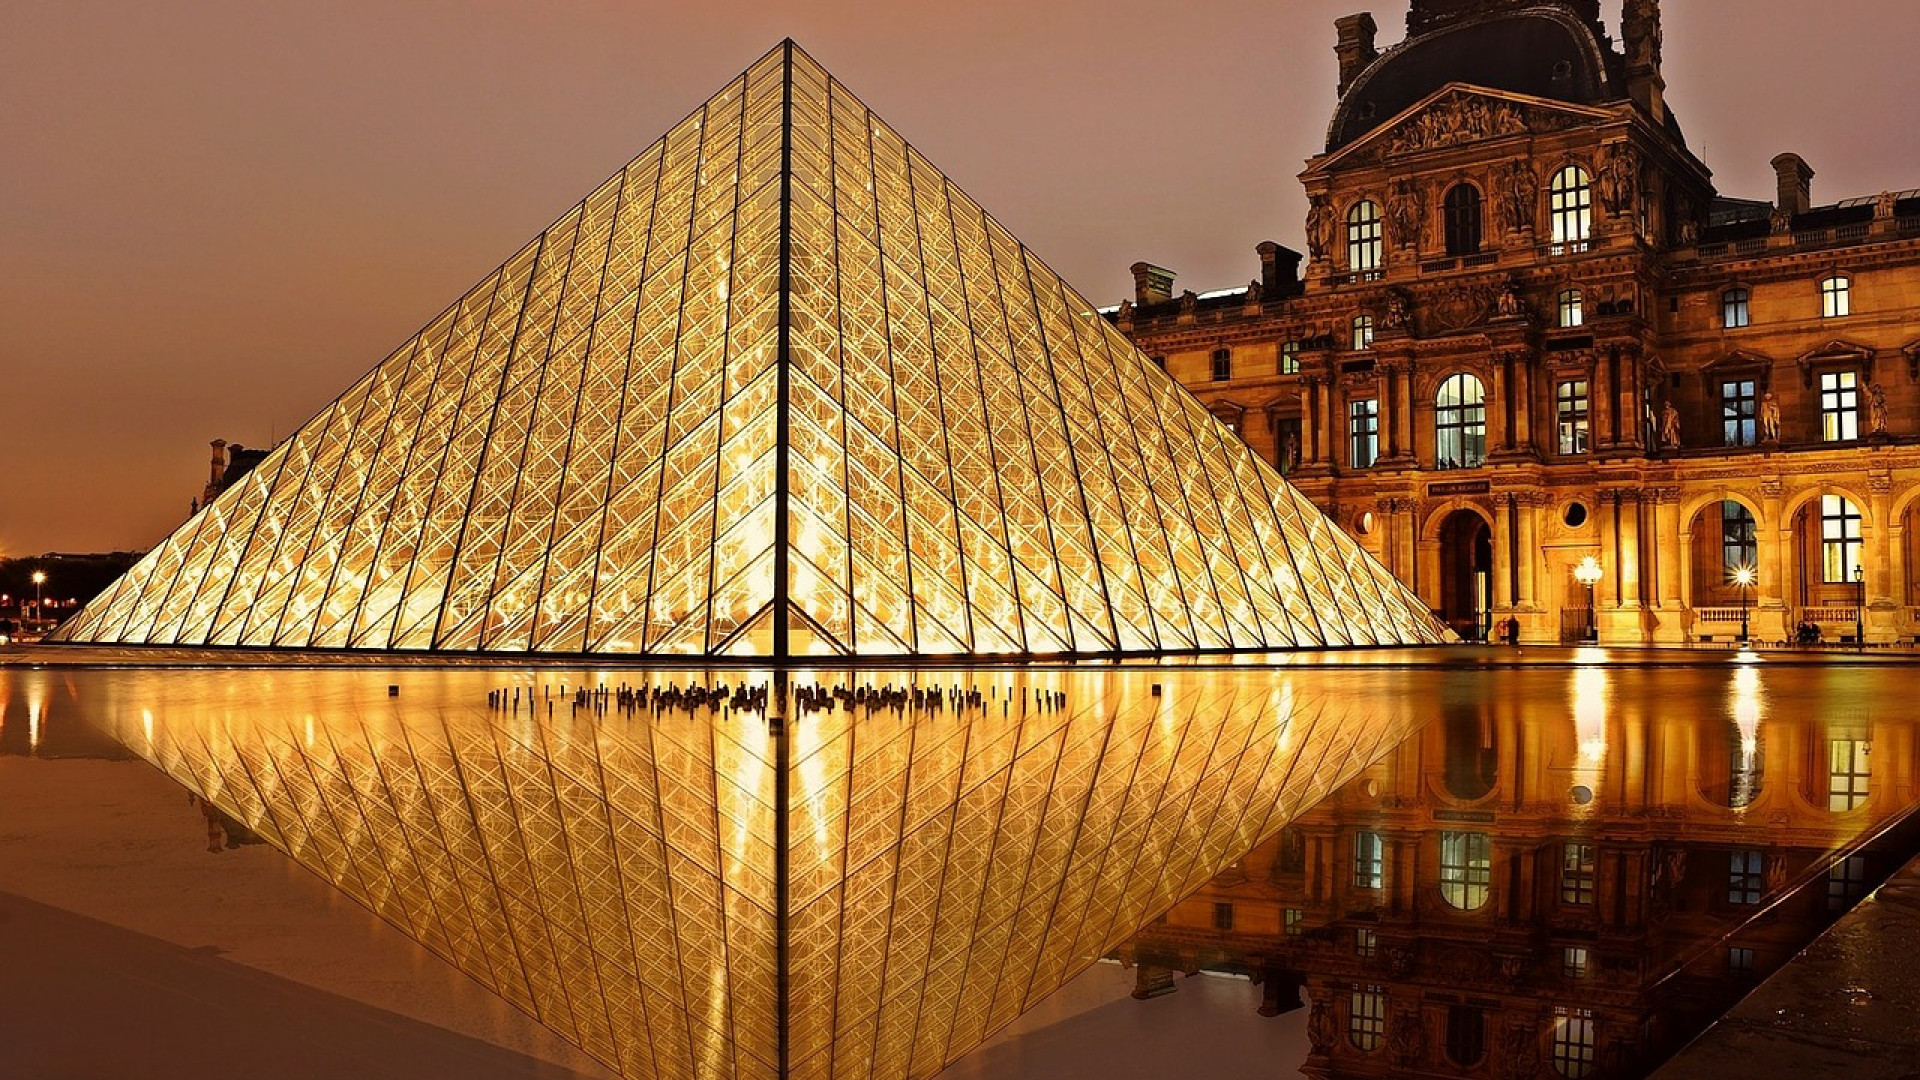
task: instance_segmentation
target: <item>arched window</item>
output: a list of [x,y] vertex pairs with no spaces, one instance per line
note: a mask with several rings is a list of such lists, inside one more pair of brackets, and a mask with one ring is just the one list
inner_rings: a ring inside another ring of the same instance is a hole
[[1354,206],[1347,217],[1348,270],[1356,274],[1372,274],[1380,271],[1383,261],[1383,224],[1379,205],[1367,199]]
[[1491,840],[1486,833],[1442,832],[1440,836],[1440,886],[1442,897],[1449,906],[1461,911],[1475,911],[1485,906],[1490,898],[1491,864]]
[[1854,582],[1856,573],[1862,566],[1862,516],[1856,505],[1844,497],[1830,494],[1821,497],[1821,525],[1823,582],[1827,584],[1850,584]]
[[1736,286],[1726,290],[1722,295],[1723,326],[1727,329],[1737,329],[1749,327],[1751,323],[1751,295],[1749,290],[1743,287]]
[[1585,250],[1591,235],[1592,219],[1592,194],[1588,173],[1576,166],[1567,166],[1554,175],[1550,187],[1551,242],[1555,254],[1577,253]]
[[1486,447],[1486,406],[1484,386],[1478,378],[1466,373],[1458,373],[1443,381],[1436,398],[1436,469],[1477,468],[1484,462]]
[[1482,246],[1482,196],[1478,188],[1468,183],[1460,183],[1449,189],[1444,197],[1444,219],[1446,254],[1452,258],[1479,254]]
[[1352,346],[1355,351],[1363,351],[1373,347],[1375,335],[1375,322],[1372,316],[1368,314],[1362,314],[1355,317],[1352,324]]
[[1559,292],[1556,299],[1557,325],[1561,328],[1576,328],[1584,325],[1584,298],[1581,289],[1569,289]]
[[1570,1080],[1584,1080],[1594,1072],[1596,1065],[1594,1020],[1591,1010],[1575,1008],[1556,1008],[1551,1057],[1551,1064],[1557,1074]]
[[1850,313],[1850,280],[1846,275],[1834,274],[1821,280],[1820,287],[1822,302],[1822,317],[1829,319],[1849,317]]
[[1352,989],[1350,1000],[1348,1038],[1354,1048],[1363,1052],[1374,1052],[1383,1043],[1386,1021],[1386,994],[1379,986],[1357,986]]
[[1757,568],[1757,525],[1751,511],[1739,502],[1728,500],[1721,503],[1723,582],[1731,584],[1735,582],[1737,573],[1742,570],[1752,571]]

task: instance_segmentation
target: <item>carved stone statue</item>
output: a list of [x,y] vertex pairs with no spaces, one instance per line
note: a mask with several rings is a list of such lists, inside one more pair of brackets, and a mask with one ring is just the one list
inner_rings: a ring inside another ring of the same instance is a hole
[[1535,1080],[1540,1070],[1539,1036],[1525,1019],[1516,1019],[1509,1022],[1502,1034],[1501,1053],[1496,1063],[1496,1075],[1502,1080]]
[[1421,1014],[1416,1010],[1409,1009],[1395,1013],[1389,1033],[1389,1048],[1397,1064],[1404,1068],[1410,1068],[1421,1062],[1426,1052],[1426,1039]]
[[1876,197],[1874,207],[1876,220],[1891,220],[1895,215],[1897,200],[1895,195],[1889,191],[1884,191]]
[[1679,230],[1679,240],[1681,245],[1685,247],[1695,247],[1700,241],[1700,227],[1697,221],[1691,220],[1685,220],[1680,223]]
[[1416,247],[1425,224],[1427,207],[1424,190],[1415,181],[1402,181],[1397,183],[1389,200],[1387,223],[1391,234],[1390,239],[1394,247],[1403,249]]
[[1333,1014],[1332,1001],[1316,997],[1312,1002],[1307,1031],[1312,1054],[1327,1055],[1335,1045],[1337,1037],[1337,1026]]
[[1639,186],[1639,167],[1636,153],[1630,146],[1618,145],[1609,150],[1600,169],[1599,186],[1602,203],[1609,214],[1617,216],[1632,213]]
[[1190,320],[1196,315],[1198,296],[1193,290],[1185,290],[1179,298],[1179,312],[1182,319]]
[[1496,301],[1497,316],[1502,319],[1523,318],[1526,313],[1524,302],[1520,296],[1515,283],[1510,277],[1501,288]]
[[1666,401],[1662,412],[1661,441],[1663,446],[1669,449],[1678,449],[1681,445],[1681,435],[1680,430],[1681,418],[1679,412],[1671,401]]
[[1131,299],[1123,299],[1118,306],[1117,321],[1124,325],[1133,323],[1134,305]]
[[1518,233],[1531,230],[1535,223],[1535,214],[1538,197],[1538,177],[1524,163],[1515,161],[1503,172],[1499,186],[1505,222],[1511,232]]
[[1248,306],[1254,306],[1260,304],[1263,299],[1263,283],[1257,279],[1250,280],[1246,296],[1246,302]]
[[1317,264],[1327,259],[1333,240],[1334,213],[1327,196],[1312,196],[1306,224],[1310,259]]
[[1793,212],[1790,208],[1781,207],[1774,210],[1770,217],[1770,230],[1773,235],[1786,235],[1791,233],[1793,229]]
[[1378,325],[1381,331],[1404,331],[1410,328],[1411,318],[1409,306],[1403,294],[1398,290],[1388,290],[1385,295],[1384,302]]
[[1765,392],[1758,409],[1762,442],[1776,443],[1780,440],[1781,410],[1772,392]]
[[1870,434],[1882,436],[1888,434],[1888,409],[1884,389],[1877,383],[1870,383],[1868,389]]

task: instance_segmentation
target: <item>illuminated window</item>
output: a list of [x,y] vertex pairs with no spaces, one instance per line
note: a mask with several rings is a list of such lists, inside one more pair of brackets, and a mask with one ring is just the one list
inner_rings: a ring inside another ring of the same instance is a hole
[[1722,295],[1723,326],[1728,329],[1748,328],[1751,324],[1751,295],[1748,289],[1740,287],[1727,289]]
[[1376,274],[1382,267],[1384,250],[1382,217],[1379,206],[1368,199],[1355,205],[1349,213],[1347,220],[1347,244],[1349,269],[1352,273],[1367,275]]
[[1459,373],[1443,381],[1436,397],[1436,468],[1441,470],[1477,468],[1484,462],[1486,447],[1486,407],[1484,385],[1471,374]]
[[1551,1055],[1551,1062],[1556,1073],[1568,1080],[1581,1080],[1593,1074],[1595,1067],[1595,1035],[1592,1011],[1584,1009],[1556,1008]]
[[1757,443],[1757,383],[1751,379],[1723,381],[1720,385],[1720,396],[1723,424],[1723,444],[1730,447],[1752,446]]
[[1839,857],[1829,866],[1827,888],[1827,907],[1830,912],[1844,912],[1864,898],[1868,886],[1867,863],[1865,856],[1856,854]]
[[1364,469],[1372,467],[1378,457],[1379,443],[1379,403],[1377,399],[1364,399],[1349,402],[1350,463],[1354,469]]
[[1596,863],[1594,845],[1582,843],[1568,843],[1563,846],[1561,881],[1561,899],[1564,904],[1579,906],[1589,906],[1594,904]]
[[1831,319],[1848,317],[1851,313],[1850,294],[1850,277],[1835,274],[1820,280],[1820,288],[1823,318]]
[[1349,1020],[1348,1039],[1352,1046],[1363,1052],[1371,1052],[1379,1048],[1383,1040],[1385,1028],[1385,993],[1379,986],[1355,987],[1351,994]]
[[1372,316],[1367,314],[1363,314],[1355,317],[1352,323],[1352,346],[1355,351],[1360,351],[1372,349],[1375,339],[1375,322]]
[[1831,740],[1829,744],[1829,810],[1835,812],[1847,812],[1866,806],[1870,788],[1870,742],[1865,740]]
[[1279,372],[1283,375],[1294,375],[1299,373],[1299,359],[1302,348],[1302,343],[1296,339],[1282,344],[1280,348],[1280,355]]
[[1304,930],[1304,910],[1290,908],[1283,911],[1283,925],[1285,936],[1300,936]]
[[1823,372],[1820,377],[1822,429],[1822,438],[1828,442],[1857,440],[1859,436],[1858,420],[1859,408],[1858,375],[1853,371]]
[[1444,198],[1444,219],[1446,254],[1452,257],[1472,256],[1480,252],[1482,244],[1482,196],[1477,187],[1467,183],[1460,183],[1449,189]]
[[1821,525],[1823,581],[1827,584],[1854,583],[1856,571],[1861,567],[1862,533],[1862,517],[1856,506],[1843,496],[1823,495],[1821,499]]
[[1728,951],[1728,973],[1735,978],[1748,979],[1754,975],[1755,955],[1753,948],[1731,947]]
[[1491,873],[1491,844],[1489,835],[1478,833],[1442,832],[1440,836],[1440,888],[1442,897],[1449,906],[1464,911],[1473,911],[1484,907],[1489,900]]
[[1578,289],[1568,289],[1560,292],[1557,296],[1557,325],[1562,329],[1577,328],[1584,324],[1583,292]]
[[1575,166],[1567,166],[1554,175],[1550,185],[1550,209],[1551,243],[1555,254],[1579,253],[1586,250],[1592,227],[1592,196],[1588,173]]
[[1590,403],[1588,382],[1584,379],[1563,381],[1556,384],[1556,410],[1558,437],[1558,452],[1563,455],[1578,455],[1588,453],[1590,448]]
[[1213,908],[1213,923],[1214,929],[1222,932],[1234,930],[1234,906],[1230,903],[1214,903]]
[[1384,878],[1383,842],[1379,834],[1371,832],[1355,833],[1353,884],[1356,888],[1376,890],[1383,888]]
[[1362,958],[1372,958],[1377,952],[1377,930],[1370,928],[1356,928],[1354,932],[1354,947],[1355,955]]
[[1229,381],[1232,377],[1232,350],[1225,348],[1213,350],[1211,358],[1211,371],[1213,381]]
[[1565,978],[1577,980],[1584,979],[1588,976],[1589,970],[1590,954],[1587,948],[1570,946],[1562,948],[1562,973]]
[[1757,850],[1740,850],[1729,853],[1728,892],[1728,903],[1736,905],[1758,905],[1764,894],[1764,854]]
[[1736,571],[1745,568],[1750,569],[1757,566],[1757,524],[1752,514],[1744,505],[1729,500],[1721,503],[1723,566],[1722,581],[1733,582]]

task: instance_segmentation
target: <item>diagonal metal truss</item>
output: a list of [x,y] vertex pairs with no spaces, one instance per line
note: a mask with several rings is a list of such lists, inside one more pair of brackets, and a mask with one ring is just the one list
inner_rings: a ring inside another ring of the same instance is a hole
[[154,551],[59,633],[64,641],[339,649],[723,656],[1093,654],[1285,649],[1440,642],[1446,635],[1418,600],[1147,359],[1027,249],[803,52],[783,43],[477,285]]

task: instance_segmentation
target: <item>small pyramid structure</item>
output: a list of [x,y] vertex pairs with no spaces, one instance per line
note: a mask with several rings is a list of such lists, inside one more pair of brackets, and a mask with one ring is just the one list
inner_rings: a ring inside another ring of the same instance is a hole
[[790,41],[776,48],[475,286],[165,541],[56,635],[62,641],[184,646],[682,656],[1089,655],[1425,644],[1448,636],[1417,599],[956,186]]

